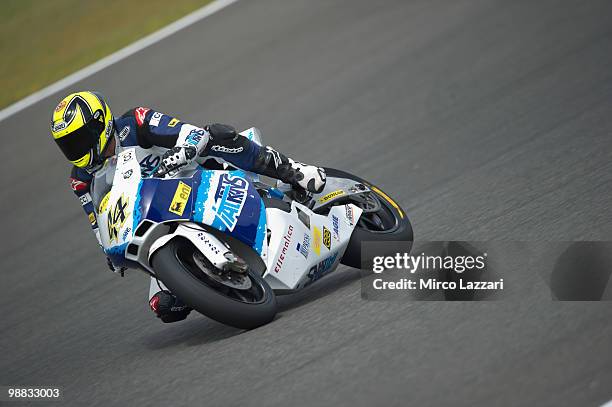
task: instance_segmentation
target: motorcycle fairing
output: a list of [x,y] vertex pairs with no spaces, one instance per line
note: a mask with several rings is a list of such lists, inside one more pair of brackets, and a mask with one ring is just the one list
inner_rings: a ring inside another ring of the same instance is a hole
[[[125,258],[125,250],[141,220],[147,219],[156,223],[177,220],[191,221],[206,224],[240,240],[252,247],[262,256],[264,249],[264,239],[266,235],[266,216],[265,207],[262,200],[245,171],[218,171],[204,170],[196,171],[191,177],[166,179],[152,178],[141,179],[140,169],[134,155],[127,150],[119,154],[108,207],[100,213],[101,220],[107,221],[117,202],[123,207],[124,220],[118,233],[117,244],[112,245],[107,222],[101,226],[101,235],[105,252],[117,266],[135,266]],[[189,191],[187,198],[177,198],[181,193],[186,194],[187,187]],[[130,176],[131,180],[124,177],[127,171],[131,171]],[[118,196],[128,196],[119,203]],[[182,207],[175,206],[178,201]]]

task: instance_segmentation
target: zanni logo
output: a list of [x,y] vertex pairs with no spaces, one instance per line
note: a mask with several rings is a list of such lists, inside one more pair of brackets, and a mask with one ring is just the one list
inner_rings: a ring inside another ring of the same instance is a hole
[[121,195],[115,204],[110,210],[108,214],[108,218],[107,225],[109,234],[110,242],[118,241],[118,236],[119,232],[124,225],[126,220],[129,215],[126,210],[130,200],[123,195]]
[[248,183],[245,179],[238,176],[233,176],[229,174],[221,174],[215,195],[215,204],[212,209],[216,212],[216,217],[229,231],[233,231],[238,221],[247,197],[247,193]]

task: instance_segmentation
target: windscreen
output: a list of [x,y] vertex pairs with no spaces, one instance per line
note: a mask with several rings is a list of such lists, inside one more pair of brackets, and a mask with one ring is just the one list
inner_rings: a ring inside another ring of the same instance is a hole
[[95,211],[97,212],[101,201],[107,193],[111,190],[116,168],[116,161],[117,157],[113,156],[105,161],[102,168],[95,172],[92,182],[91,195]]

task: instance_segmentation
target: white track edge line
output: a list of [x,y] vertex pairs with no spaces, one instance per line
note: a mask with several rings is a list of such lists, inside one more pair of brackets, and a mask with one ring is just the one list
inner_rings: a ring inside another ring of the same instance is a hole
[[8,106],[0,111],[0,122],[18,112],[69,86],[106,68],[189,26],[238,1],[239,0],[214,0],[214,1],[147,36],[138,40],[111,54],[51,84]]

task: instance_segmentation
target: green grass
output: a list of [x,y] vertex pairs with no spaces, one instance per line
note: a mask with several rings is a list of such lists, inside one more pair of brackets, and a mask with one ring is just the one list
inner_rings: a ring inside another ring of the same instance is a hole
[[126,0],[3,0],[0,9],[0,109],[48,85],[149,34],[210,2],[212,0],[154,0],[140,1]]

